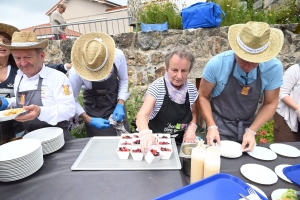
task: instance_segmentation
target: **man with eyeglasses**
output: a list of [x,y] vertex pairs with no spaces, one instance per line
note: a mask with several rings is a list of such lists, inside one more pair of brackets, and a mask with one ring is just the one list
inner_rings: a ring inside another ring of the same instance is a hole
[[[60,3],[59,5],[58,3],[57,9],[51,14],[50,18],[50,22],[52,25],[57,25],[66,24],[66,22],[61,14],[65,12],[66,8],[66,4],[62,3]],[[56,40],[65,39],[66,37],[65,30],[67,26],[63,25],[61,26],[59,26],[52,27],[52,35],[53,33]]]

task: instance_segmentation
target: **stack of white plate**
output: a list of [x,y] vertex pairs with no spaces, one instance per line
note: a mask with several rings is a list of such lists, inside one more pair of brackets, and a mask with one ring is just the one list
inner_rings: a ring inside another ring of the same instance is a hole
[[46,127],[48,128],[44,128],[33,131],[26,134],[23,138],[24,139],[33,138],[38,139],[41,141],[43,153],[45,155],[56,151],[60,149],[65,143],[64,138],[63,129],[56,127]]
[[40,141],[36,139],[30,139],[26,140],[18,140],[10,142],[0,146],[0,182],[8,182],[18,180],[26,177],[34,173],[42,166],[44,161],[43,158],[42,146]]

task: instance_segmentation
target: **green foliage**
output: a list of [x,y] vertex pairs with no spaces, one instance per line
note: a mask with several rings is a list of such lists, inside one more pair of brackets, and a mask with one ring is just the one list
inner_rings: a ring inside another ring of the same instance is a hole
[[283,24],[296,23],[300,21],[299,15],[300,9],[296,5],[296,0],[287,0],[284,5],[278,9],[275,8],[266,10],[261,9],[255,10],[253,8],[253,0],[248,0],[248,9],[244,8],[243,6],[239,4],[240,0],[212,0],[221,6],[222,10],[226,13],[226,17],[220,26],[229,26],[234,24],[245,23],[249,21],[258,21],[265,22],[269,24]]
[[145,91],[144,91],[140,89],[135,89],[131,91],[130,96],[126,102],[126,106],[128,119],[130,126],[131,131],[134,132],[135,130],[134,126],[132,124],[133,120],[134,122],[136,118],[136,116],[141,107],[143,103],[143,98]]
[[300,9],[298,5],[297,7],[296,0],[288,0],[279,10],[275,11],[276,13],[276,23],[279,24],[283,24],[298,23],[300,20]]
[[274,120],[271,120],[265,124],[257,131],[256,140],[257,143],[273,143],[274,139]]
[[[82,119],[78,117],[74,117],[69,120],[70,124],[70,127],[69,127],[71,135],[76,138],[85,138],[86,136],[86,130],[85,125]],[[83,105],[83,91],[82,89],[78,97],[78,101],[82,107]]]
[[145,5],[138,9],[138,18],[139,22],[142,22],[146,24],[161,24],[166,22],[167,20],[168,24],[168,28],[171,29],[182,29],[182,23],[181,19],[180,12],[176,4],[169,0],[165,0],[161,1],[152,0],[148,2],[144,4]]

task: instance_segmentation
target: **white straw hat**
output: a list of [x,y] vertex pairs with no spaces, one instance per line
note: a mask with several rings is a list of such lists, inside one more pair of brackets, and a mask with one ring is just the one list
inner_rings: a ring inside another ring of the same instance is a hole
[[41,41],[43,42],[38,41],[37,37],[33,32],[25,31],[23,32],[14,32],[12,36],[11,45],[9,45],[1,43],[1,45],[9,49],[39,49],[39,48],[43,49],[47,47],[48,45],[48,41],[46,40]]
[[244,60],[250,62],[257,63],[266,62],[277,56],[281,49],[283,45],[284,40],[284,36],[281,30],[274,28],[270,28],[269,24],[262,22],[253,22],[251,21],[245,24],[239,24],[233,25],[229,27],[228,36],[229,43],[231,47],[235,54]]
[[113,67],[115,51],[115,43],[112,37],[104,33],[98,32],[93,32],[91,33],[83,34],[76,40],[72,48],[71,54],[71,58],[73,67],[78,74],[85,79],[92,81],[99,81],[105,79],[110,73]]

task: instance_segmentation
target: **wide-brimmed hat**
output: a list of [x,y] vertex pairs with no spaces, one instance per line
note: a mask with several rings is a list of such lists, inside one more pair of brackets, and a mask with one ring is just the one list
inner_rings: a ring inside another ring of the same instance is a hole
[[7,34],[8,34],[11,38],[14,32],[19,32],[19,29],[11,25],[6,24],[2,23],[0,23],[0,32],[3,32]]
[[275,28],[271,28],[267,23],[261,22],[252,22],[252,21],[245,24],[239,24],[233,25],[229,27],[228,36],[229,43],[231,47],[235,54],[244,60],[255,63],[259,63],[268,61],[277,56],[277,55],[281,50],[284,40],[284,36],[281,30]]
[[98,32],[91,32],[93,33],[88,33],[81,36],[75,41],[71,51],[71,60],[73,67],[78,74],[85,79],[92,81],[99,81],[105,79],[110,73],[112,69],[114,61],[115,49],[115,43],[112,37],[104,33]]
[[23,32],[14,32],[12,36],[11,45],[9,45],[1,43],[1,45],[7,48],[12,50],[15,49],[43,49],[47,47],[48,45],[48,40],[38,41],[37,37],[33,32],[25,31]]

